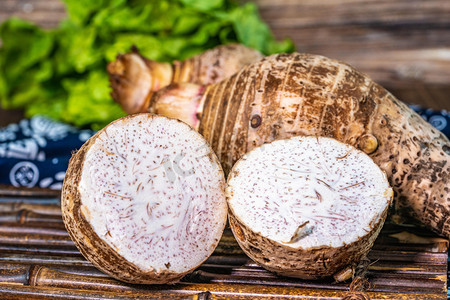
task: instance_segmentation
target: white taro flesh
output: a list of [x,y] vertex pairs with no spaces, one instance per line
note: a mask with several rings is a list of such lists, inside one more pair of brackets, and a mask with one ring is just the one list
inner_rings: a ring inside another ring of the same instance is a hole
[[101,270],[117,279],[132,283],[158,284],[175,282],[196,268],[210,256],[219,242],[226,222],[227,210],[224,175],[216,156],[201,135],[181,121],[151,114],[137,114],[120,119],[110,124],[85,143],[70,161],[62,192],[62,206],[64,222],[72,238],[85,257]]
[[229,220],[233,233],[244,252],[263,267],[280,275],[309,279],[316,279],[335,275],[355,265],[370,250],[385,220],[393,194],[385,175],[369,156],[353,147],[331,138],[310,136],[308,137],[295,137],[266,144],[253,150],[245,155],[235,164],[230,173],[226,192],[229,209]]

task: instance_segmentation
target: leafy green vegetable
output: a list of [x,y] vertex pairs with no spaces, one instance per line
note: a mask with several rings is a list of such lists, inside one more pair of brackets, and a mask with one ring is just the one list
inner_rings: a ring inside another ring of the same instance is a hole
[[0,26],[0,36],[2,43],[0,50],[0,102],[4,108],[25,108],[27,116],[42,114],[82,127],[90,126],[95,129],[99,129],[111,121],[125,115],[111,97],[105,65],[119,54],[129,51],[133,45],[137,46],[143,55],[153,60],[164,61],[182,60],[220,44],[239,42],[259,50],[266,55],[278,52],[290,52],[294,50],[293,43],[289,40],[277,42],[266,24],[260,19],[256,5],[249,3],[240,6],[232,0],[85,0],[64,0],[69,17],[64,20],[54,30],[44,30],[28,22],[14,18],[8,20]]

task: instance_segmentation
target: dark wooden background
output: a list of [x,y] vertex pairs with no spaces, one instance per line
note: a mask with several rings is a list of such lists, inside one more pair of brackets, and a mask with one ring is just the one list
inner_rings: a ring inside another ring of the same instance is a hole
[[[450,109],[450,0],[343,0],[339,1],[327,0],[257,0],[262,17],[271,27],[276,37],[280,38],[289,37],[293,39],[299,52],[306,52],[320,54],[345,61],[367,74],[384,86],[400,99],[406,102],[436,109]],[[11,16],[18,16],[35,22],[47,28],[55,27],[65,15],[64,4],[58,0],[0,0],[0,22]],[[5,112],[0,109],[0,126],[21,118],[20,112]]]

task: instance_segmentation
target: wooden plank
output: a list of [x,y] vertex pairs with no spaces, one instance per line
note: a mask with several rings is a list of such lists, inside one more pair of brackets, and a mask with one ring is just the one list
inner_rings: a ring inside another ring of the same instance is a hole
[[66,15],[64,4],[58,0],[2,0],[0,3],[0,23],[11,17],[18,17],[40,25],[45,28],[55,28]]
[[[320,1],[306,0],[302,1],[286,0],[275,1],[265,0],[257,0],[263,18],[269,25],[277,38],[288,37],[292,38],[297,47],[298,51],[319,54],[345,61],[365,73],[384,86],[403,101],[436,109],[450,109],[449,95],[450,91],[450,29],[450,2],[445,0],[408,0],[386,1],[368,0]],[[431,96],[418,92],[419,89],[430,90]],[[435,88],[446,91],[434,93]]]

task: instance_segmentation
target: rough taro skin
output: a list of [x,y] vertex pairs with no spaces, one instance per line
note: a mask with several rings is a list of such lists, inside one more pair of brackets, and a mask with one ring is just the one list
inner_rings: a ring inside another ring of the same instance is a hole
[[445,136],[385,89],[366,76],[345,63],[317,55],[294,53],[269,56],[243,69],[238,73],[221,82],[207,87],[200,102],[197,112],[199,132],[205,137],[217,154],[227,174],[241,156],[252,149],[265,143],[298,135],[313,135],[331,137],[363,150],[385,171],[395,194],[394,211],[399,214],[411,216],[437,233],[446,237],[450,237],[450,198],[449,194],[450,164],[450,142]]
[[236,239],[246,254],[263,267],[280,275],[305,279],[317,279],[333,276],[337,280],[345,280],[352,276],[351,271],[370,250],[382,227],[392,200],[393,192],[383,171],[364,153],[351,146],[326,137],[306,137],[302,136],[273,142],[254,149],[243,156],[233,167],[228,177],[226,193],[229,211],[229,223]]
[[123,110],[129,114],[142,112],[146,112],[151,97],[153,93],[165,87],[171,83],[192,83],[205,85],[219,82],[238,72],[241,68],[262,58],[264,56],[257,51],[240,44],[230,44],[226,45],[221,45],[190,58],[183,61],[176,61],[171,65],[168,63],[162,63],[150,60],[140,55],[137,49],[129,53],[117,56],[116,60],[108,64],[107,68],[111,86],[113,99],[120,104]]
[[136,114],[114,121],[88,140],[71,158],[63,185],[61,202],[63,219],[67,230],[83,256],[99,269],[117,279],[134,284],[159,284],[174,283],[196,268],[212,254],[222,235],[227,216],[227,207],[224,193],[225,179],[219,162],[209,146],[199,133],[180,121],[150,114]]

